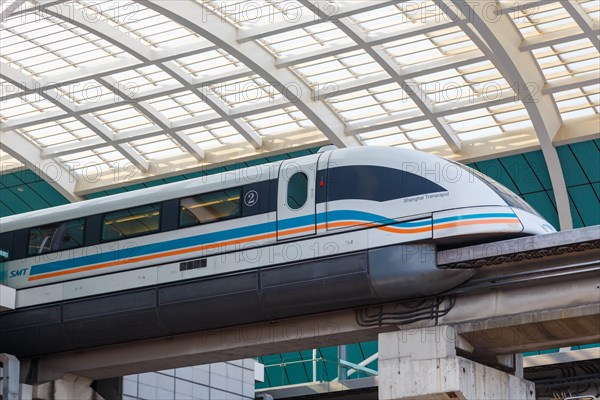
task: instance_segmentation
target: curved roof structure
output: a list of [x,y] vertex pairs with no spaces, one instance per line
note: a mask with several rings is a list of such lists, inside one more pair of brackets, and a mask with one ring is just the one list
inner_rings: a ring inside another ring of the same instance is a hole
[[331,143],[339,147],[380,145],[412,148],[467,162],[540,149],[548,167],[562,229],[572,226],[564,177],[555,149],[557,145],[598,137],[600,130],[600,5],[596,0],[528,1],[500,0],[409,0],[259,0],[194,0],[103,1],[7,0],[0,7],[0,161],[3,172],[24,166],[38,172],[69,199],[120,185],[181,174],[203,168]]

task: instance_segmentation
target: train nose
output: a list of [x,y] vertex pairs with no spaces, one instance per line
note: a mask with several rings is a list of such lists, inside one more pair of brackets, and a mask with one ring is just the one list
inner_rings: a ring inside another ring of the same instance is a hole
[[459,285],[468,279],[474,274],[474,270],[441,269],[437,267],[436,256],[436,246],[432,244],[406,244],[368,250],[368,263],[372,286],[377,296],[383,300],[389,300],[408,299],[434,295],[448,290]]

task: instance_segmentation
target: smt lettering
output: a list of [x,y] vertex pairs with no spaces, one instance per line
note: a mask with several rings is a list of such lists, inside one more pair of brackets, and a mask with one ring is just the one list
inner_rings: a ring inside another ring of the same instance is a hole
[[28,268],[25,268],[23,269],[11,271],[10,276],[10,278],[25,276],[27,273]]

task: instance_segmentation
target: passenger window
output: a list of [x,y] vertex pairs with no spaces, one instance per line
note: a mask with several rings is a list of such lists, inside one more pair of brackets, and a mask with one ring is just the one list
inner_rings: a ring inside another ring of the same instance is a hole
[[196,195],[191,197],[184,198],[180,200],[180,227],[184,227],[207,223],[241,216],[241,188],[235,188],[222,191]]
[[306,174],[302,172],[298,172],[293,175],[290,179],[288,183],[287,198],[287,203],[289,207],[293,210],[297,210],[303,207],[306,202],[308,193],[308,178]]
[[13,239],[14,234],[15,233],[11,232],[0,234],[0,262],[7,261],[10,257],[12,249]]
[[85,218],[59,223],[54,223],[30,229],[28,239],[28,256],[30,256],[69,249],[83,246],[84,242],[84,238]]
[[139,236],[156,232],[160,230],[160,221],[161,203],[147,205],[118,211],[106,214],[103,221],[102,238],[103,241],[110,241]]

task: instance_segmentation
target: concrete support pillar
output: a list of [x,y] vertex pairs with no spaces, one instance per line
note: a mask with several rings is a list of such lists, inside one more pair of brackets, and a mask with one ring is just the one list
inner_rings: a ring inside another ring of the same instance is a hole
[[0,379],[0,393],[3,399],[11,400],[15,400],[19,398],[19,375],[20,365],[19,361],[15,356],[1,352],[0,357]]
[[43,400],[71,400],[75,399],[82,400],[104,400],[104,398],[96,393],[90,386],[93,380],[84,377],[67,374],[61,379],[39,385],[33,386],[33,398]]
[[379,334],[379,400],[404,399],[442,400],[457,399],[472,400],[489,399],[535,399],[535,387],[533,383],[518,377],[472,361],[456,355],[456,347],[460,345],[456,332],[452,326],[440,326],[428,328],[416,329]]

